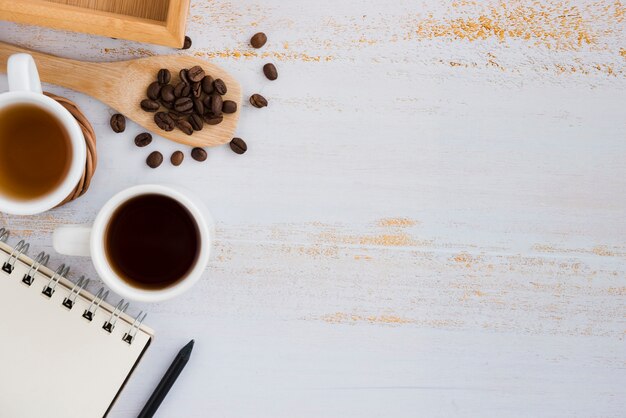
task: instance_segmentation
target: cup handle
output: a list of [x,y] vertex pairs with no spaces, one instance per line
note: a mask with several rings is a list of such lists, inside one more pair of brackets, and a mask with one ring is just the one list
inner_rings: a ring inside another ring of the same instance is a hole
[[7,63],[7,73],[8,77],[9,91],[25,91],[42,94],[42,88],[37,68],[33,58],[31,55],[24,53],[18,53],[10,56]]
[[53,233],[53,247],[55,251],[61,254],[71,256],[90,256],[90,240],[92,227],[89,225],[63,225],[56,228]]

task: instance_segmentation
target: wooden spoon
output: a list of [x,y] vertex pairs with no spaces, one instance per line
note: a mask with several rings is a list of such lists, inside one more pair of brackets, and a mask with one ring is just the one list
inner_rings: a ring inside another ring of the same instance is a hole
[[[0,72],[6,72],[6,65],[9,56],[15,53],[27,53],[32,55],[37,65],[40,77],[42,81],[69,88],[93,96],[145,128],[161,136],[183,144],[202,147],[220,145],[228,142],[233,138],[241,109],[241,87],[234,78],[220,67],[198,58],[180,55],[155,56],[125,61],[101,63],[85,62],[62,58],[29,50],[12,45],[0,42]],[[178,129],[168,132],[157,127],[154,121],[154,113],[144,112],[140,106],[141,100],[145,99],[148,85],[155,80],[159,69],[166,68],[172,72],[172,85],[178,81],[178,71],[183,68],[189,68],[196,65],[200,66],[215,79],[220,78],[227,84],[228,92],[223,98],[235,101],[239,107],[236,113],[225,114],[222,123],[215,125],[204,124],[204,128],[188,136]]]

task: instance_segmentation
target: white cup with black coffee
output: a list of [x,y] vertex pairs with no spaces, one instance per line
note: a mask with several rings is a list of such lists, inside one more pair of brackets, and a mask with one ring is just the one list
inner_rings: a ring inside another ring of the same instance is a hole
[[53,232],[53,247],[61,254],[79,256],[90,256],[97,272],[110,289],[127,299],[146,302],[162,301],[180,295],[199,281],[209,261],[214,234],[214,224],[211,216],[200,200],[176,187],[151,184],[131,187],[120,192],[111,198],[102,208],[91,226],[79,225],[62,225]]

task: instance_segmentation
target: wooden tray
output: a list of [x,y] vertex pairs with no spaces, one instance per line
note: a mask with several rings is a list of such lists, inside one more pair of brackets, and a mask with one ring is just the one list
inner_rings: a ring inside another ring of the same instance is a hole
[[190,0],[0,0],[0,16],[3,20],[112,37],[132,40],[180,48],[184,41],[186,21]]

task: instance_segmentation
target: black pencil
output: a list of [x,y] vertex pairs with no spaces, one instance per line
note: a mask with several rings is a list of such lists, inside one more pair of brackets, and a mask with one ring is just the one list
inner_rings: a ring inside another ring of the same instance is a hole
[[158,408],[189,360],[194,343],[194,340],[192,340],[181,349],[164,375],[152,394],[144,407],[138,416],[138,418],[152,418]]

